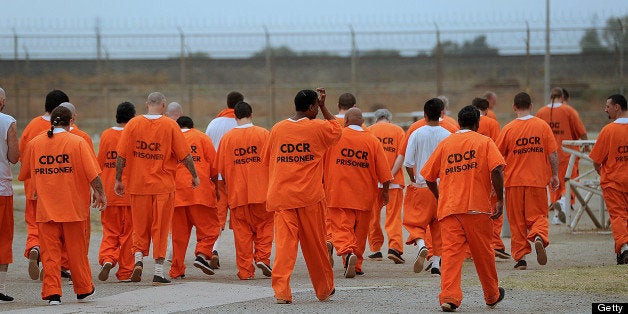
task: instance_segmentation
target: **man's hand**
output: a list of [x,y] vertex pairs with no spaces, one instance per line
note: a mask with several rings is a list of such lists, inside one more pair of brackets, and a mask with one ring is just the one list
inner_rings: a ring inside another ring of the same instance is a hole
[[99,209],[97,210],[101,211],[105,210],[107,203],[106,199],[106,195],[104,193],[102,194],[96,191],[93,191],[92,198],[91,207],[94,208]]
[[550,187],[551,191],[557,191],[560,185],[560,183],[559,179],[557,175],[555,175],[551,177],[550,182]]
[[379,202],[380,200],[380,208],[388,204],[389,200],[389,196],[388,189],[380,189]]
[[192,187],[195,188],[199,186],[200,184],[200,180],[198,176],[194,176],[192,179]]
[[326,93],[325,88],[320,87],[315,89],[318,92],[319,96],[318,95],[317,105],[320,107],[324,106],[325,104]]
[[498,200],[495,205],[494,211],[490,217],[492,219],[497,219],[502,215],[503,211],[503,201]]
[[122,182],[117,180],[116,179],[114,186],[114,193],[119,196],[122,197],[125,195],[125,188]]

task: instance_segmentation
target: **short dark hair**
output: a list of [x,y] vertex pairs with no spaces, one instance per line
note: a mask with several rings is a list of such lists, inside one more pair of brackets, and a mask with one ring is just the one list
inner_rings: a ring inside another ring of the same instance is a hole
[[484,98],[479,98],[477,97],[473,99],[472,104],[474,106],[480,110],[483,111],[488,109],[489,105],[489,104],[488,100]]
[[438,98],[430,98],[424,105],[424,115],[431,121],[438,121],[444,108],[444,104],[442,100]]
[[469,105],[464,107],[459,111],[458,116],[458,122],[461,128],[466,128],[470,129],[479,123],[480,116],[480,112],[475,106]]
[[355,106],[356,102],[357,102],[355,97],[353,94],[349,93],[345,93],[341,95],[340,96],[338,102],[339,107],[344,110],[347,110]]
[[606,99],[608,100],[610,99],[612,104],[619,104],[621,108],[622,111],[626,111],[628,110],[627,105],[627,101],[625,97],[623,95],[619,94],[614,94],[610,96]]
[[126,101],[119,104],[116,111],[116,122],[119,123],[126,123],[134,117],[135,117],[136,113],[135,106],[130,102]]
[[562,88],[563,98],[565,100],[569,100],[570,96],[568,92],[565,88]]
[[50,138],[52,138],[54,134],[53,131],[55,127],[64,126],[69,126],[71,120],[73,116],[71,110],[66,107],[58,106],[52,110],[51,115],[51,128],[48,130],[47,135]]
[[46,95],[45,106],[45,111],[49,113],[50,113],[57,107],[62,103],[67,102],[69,102],[69,97],[63,91],[59,90],[52,90]]
[[193,120],[190,117],[186,116],[180,116],[176,121],[178,125],[182,128],[187,128],[192,129],[194,126]]
[[234,110],[235,115],[237,119],[239,119],[251,117],[252,113],[252,107],[246,102],[242,101],[235,105]]
[[308,110],[311,105],[315,104],[318,98],[318,96],[316,92],[312,90],[302,90],[297,93],[297,94],[294,99],[295,106],[295,110],[299,112],[304,112]]
[[227,107],[230,108],[234,108],[236,104],[244,100],[244,96],[239,92],[235,91],[231,91],[227,96]]
[[530,97],[528,93],[523,92],[519,92],[521,93],[516,94],[514,98],[514,106],[518,109],[523,109],[521,110],[529,109],[531,108],[532,102]]

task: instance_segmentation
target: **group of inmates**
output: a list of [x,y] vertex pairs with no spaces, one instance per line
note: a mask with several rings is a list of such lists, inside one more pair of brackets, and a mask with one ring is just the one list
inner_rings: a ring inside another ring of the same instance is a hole
[[[325,88],[298,91],[294,99],[294,115],[275,124],[269,131],[253,124],[252,108],[238,91],[227,94],[227,105],[202,133],[178,103],[169,103],[159,91],[148,94],[145,114],[137,114],[134,104],[125,101],[116,107],[116,125],[102,132],[97,155],[89,136],[76,126],[76,108],[63,91],[53,90],[46,96],[45,113],[28,123],[19,140],[15,119],[0,112],[0,209],[0,233],[7,236],[0,241],[0,301],[13,301],[6,291],[7,267],[12,262],[13,196],[10,163],[22,162],[18,179],[24,182],[27,235],[24,256],[29,260],[29,278],[42,280],[42,299],[53,305],[61,304],[62,276],[70,279],[78,301],[88,300],[95,290],[87,254],[90,240],[90,207],[100,209],[103,234],[98,257],[98,279],[105,282],[115,266],[118,281],[140,282],[151,244],[154,263],[153,285],[169,284],[171,280],[186,278],[186,252],[193,226],[197,232],[193,266],[210,276],[219,269],[218,240],[228,221],[233,232],[238,279],[254,279],[256,268],[271,279],[277,304],[290,304],[293,300],[290,283],[300,245],[317,299],[325,301],[335,293],[333,257],[340,256],[345,279],[363,275],[363,259],[383,260],[384,231],[388,238],[386,258],[403,265],[404,244],[419,246],[412,268],[415,273],[426,271],[442,276],[439,303],[443,311],[454,311],[462,304],[461,276],[464,259],[472,258],[483,289],[485,303],[492,308],[504,298],[505,290],[498,285],[495,258],[515,259],[514,269],[523,270],[533,250],[539,265],[546,265],[549,241],[549,210],[554,210],[553,223],[563,222],[575,199],[566,193],[563,179],[570,158],[560,147],[563,140],[587,139],[586,131],[564,88],[552,88],[551,102],[532,115],[532,100],[526,92],[517,93],[511,106],[517,117],[501,129],[492,110],[498,98],[490,91],[458,111],[457,120],[447,116],[448,100],[442,96],[425,101],[422,117],[406,130],[392,123],[392,114],[387,108],[374,111],[375,123],[367,128],[354,95],[346,92],[338,98],[338,114],[332,114],[325,104]],[[601,185],[611,221],[618,264],[628,264],[628,112],[624,96],[616,94],[607,98],[605,110],[612,122],[603,128],[589,155],[601,177]],[[503,205],[506,209],[511,236],[510,255],[501,238]],[[5,106],[6,94],[0,87],[0,110]],[[163,268],[166,260],[171,262],[168,275]],[[402,240],[402,225],[408,233],[408,239]],[[275,260],[269,260],[274,242]],[[380,217],[385,207],[384,230]],[[410,182],[404,180],[404,167]],[[366,256],[367,241],[371,254]]]

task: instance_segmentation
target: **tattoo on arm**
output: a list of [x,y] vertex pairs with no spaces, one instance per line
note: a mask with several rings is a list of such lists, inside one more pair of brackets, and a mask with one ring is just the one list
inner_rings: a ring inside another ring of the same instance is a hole
[[91,187],[98,193],[102,195],[104,195],[104,190],[102,182],[99,175],[95,179],[90,182]]
[[122,177],[123,169],[124,169],[126,165],[126,161],[125,158],[118,156],[116,160],[116,180],[118,181],[122,181]]
[[558,175],[558,164],[559,164],[557,152],[554,152],[549,155],[549,156],[552,173],[553,177],[554,176]]
[[194,179],[194,177],[197,177],[196,169],[195,168],[193,159],[191,155],[189,153],[183,160],[182,162],[184,165],[188,170]]

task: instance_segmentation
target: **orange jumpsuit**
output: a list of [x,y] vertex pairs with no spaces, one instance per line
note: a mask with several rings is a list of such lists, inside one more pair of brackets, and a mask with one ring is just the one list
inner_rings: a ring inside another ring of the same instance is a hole
[[174,210],[175,174],[178,163],[190,153],[191,149],[176,122],[164,116],[147,116],[141,115],[133,118],[126,124],[117,148],[118,155],[126,160],[126,170],[129,180],[126,191],[130,196],[132,210],[133,240],[132,252],[142,252],[144,256],[148,255],[152,238],[153,246],[153,255],[154,259],[165,258],[168,237]]
[[542,240],[545,247],[549,244],[549,227],[547,217],[547,195],[546,190],[551,174],[549,155],[557,150],[557,146],[552,131],[547,123],[538,118],[528,115],[527,117],[517,118],[504,127],[496,143],[505,159],[507,164],[504,170],[504,184],[506,191],[506,206],[511,233],[511,254],[516,261],[521,260],[527,254],[531,252],[531,247],[529,241],[533,241],[538,235]]
[[196,234],[197,242],[194,255],[204,254],[209,260],[212,256],[212,249],[217,238],[220,233],[220,224],[216,207],[216,188],[210,177],[218,175],[213,165],[216,158],[216,152],[210,138],[206,134],[195,129],[184,129],[183,134],[191,149],[191,153],[200,182],[199,186],[195,188],[191,187],[192,176],[183,164],[178,165],[176,175],[175,207],[172,222],[172,263],[169,274],[173,279],[185,274],[185,256],[192,227],[196,227]]
[[442,140],[420,172],[426,181],[435,182],[440,177],[439,189],[438,216],[440,223],[443,243],[441,269],[442,269],[440,303],[451,303],[459,307],[463,297],[461,286],[461,275],[464,258],[464,243],[468,244],[483,290],[485,302],[491,304],[497,301],[500,295],[498,288],[498,281],[492,245],[492,224],[490,216],[494,209],[490,207],[491,171],[505,162],[492,140],[473,131],[462,130]]
[[325,206],[325,194],[322,183],[323,177],[323,154],[341,137],[342,128],[336,120],[326,121],[304,118],[296,121],[288,119],[279,122],[271,129],[269,141],[264,151],[264,159],[269,165],[269,184],[267,198],[267,209],[274,212],[275,236],[275,258],[272,274],[272,285],[277,299],[292,301],[290,285],[290,277],[294,267],[299,241],[317,299],[325,300],[335,288],[333,274],[326,247],[324,214]]
[[361,126],[350,126],[343,129],[341,139],[329,151],[329,171],[324,174],[324,179],[329,188],[326,197],[332,232],[332,242],[339,256],[354,253],[357,257],[356,272],[361,272],[364,252],[374,203],[379,201],[379,190],[377,186],[378,182],[387,182],[391,180],[392,176],[386,155],[382,146],[376,137],[363,130]]
[[[71,125],[69,133],[77,135],[84,139],[90,148],[93,153],[94,151],[93,143],[90,136],[85,132],[79,129],[76,125]],[[90,239],[91,235],[91,217],[88,217],[85,223],[85,239],[88,250],[89,250]],[[64,254],[62,260],[64,266],[68,264],[67,261],[67,254]],[[115,178],[115,168],[114,170],[114,180]],[[88,197],[87,201],[89,202],[91,201]],[[96,157],[95,155],[94,153],[94,157]]]
[[[549,106],[544,106],[537,112],[536,116],[548,123],[552,130],[558,149],[559,166],[558,173],[560,183],[559,190],[550,192],[552,204],[562,197],[565,192],[565,184],[564,177],[566,176],[570,155],[562,150],[562,140],[577,140],[586,134],[586,130],[576,110],[572,107],[564,103],[560,104],[554,104],[553,108]],[[576,160],[571,176],[572,179],[578,175],[578,163]],[[578,146],[570,146],[573,150],[579,150]],[[575,201],[571,195],[571,205]]]
[[488,109],[487,111],[487,115],[486,116],[495,120],[497,120],[496,114],[495,113],[492,109]]
[[238,271],[237,276],[241,279],[247,279],[254,278],[255,272],[254,263],[262,262],[269,267],[273,238],[274,214],[266,210],[266,197],[268,190],[268,165],[263,163],[262,154],[270,134],[266,129],[250,124],[246,124],[234,128],[223,136],[218,150],[217,169],[223,176],[227,187],[228,203],[231,213],[230,226],[233,230]]
[[611,227],[613,234],[615,244],[614,248],[616,253],[619,254],[622,246],[628,243],[628,129],[628,118],[621,118],[607,125],[602,129],[594,146],[590,153],[591,159],[596,163],[601,165],[600,174],[604,198],[611,221]]
[[[113,127],[104,131],[101,135],[97,159],[102,171],[101,176],[107,199],[107,209],[101,212],[101,221],[103,230],[103,234],[98,257],[98,261],[101,266],[108,261],[114,266],[119,265],[116,277],[120,280],[125,280],[130,279],[134,264],[132,248],[132,220],[130,202],[130,198],[127,193],[123,198],[114,193],[115,174],[117,154],[116,148],[122,133],[123,128],[117,127]],[[128,185],[128,173],[123,173],[123,183]]]
[[[89,208],[90,183],[97,177],[100,171],[93,152],[84,140],[68,132],[63,131],[49,138],[43,133],[29,142],[22,160],[20,179],[32,179],[37,188],[37,210],[36,219],[39,228],[41,256],[45,272],[42,287],[42,298],[47,299],[53,295],[62,295],[60,271],[61,267],[60,257],[62,253],[64,239],[84,239],[84,227],[90,213]],[[94,288],[91,276],[91,271],[87,257],[87,247],[85,241],[65,241],[74,287],[75,294],[84,294],[92,292]]]
[[[393,174],[393,179],[390,184],[389,193],[389,202],[386,206],[386,215],[384,227],[388,236],[388,248],[397,250],[398,252],[403,253],[402,227],[402,213],[403,191],[405,183],[402,166],[397,173]],[[369,132],[378,138],[384,149],[391,170],[398,155],[405,135],[403,129],[395,124],[384,122],[380,122],[375,124],[368,128]],[[368,237],[371,252],[379,252],[383,244],[384,238],[381,227],[381,204],[377,198],[373,203],[373,208]]]

